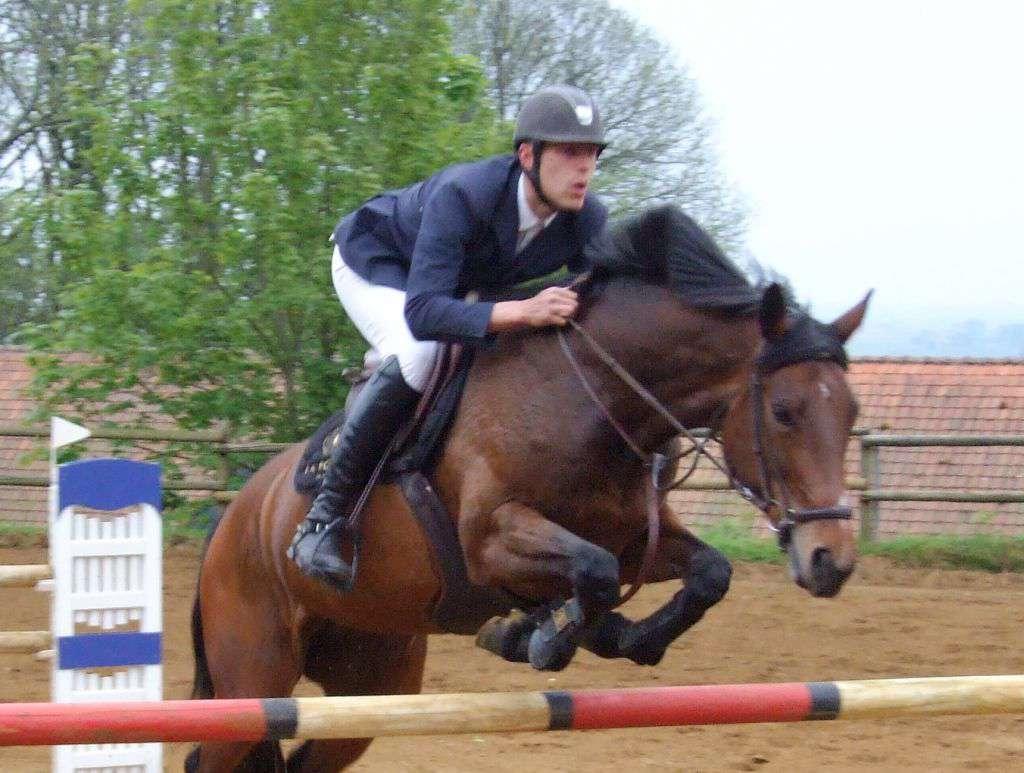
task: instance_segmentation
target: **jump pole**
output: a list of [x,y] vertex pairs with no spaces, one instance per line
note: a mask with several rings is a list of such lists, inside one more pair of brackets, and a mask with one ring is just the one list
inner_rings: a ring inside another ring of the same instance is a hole
[[16,587],[20,588],[33,587],[43,581],[52,579],[52,572],[48,564],[34,564],[32,565],[8,565],[0,566],[0,587]]
[[715,685],[513,693],[208,700],[156,702],[55,704],[33,703],[0,704],[0,746],[151,742],[271,740],[594,729],[928,716],[1024,713],[1024,675],[1005,675],[798,683]]

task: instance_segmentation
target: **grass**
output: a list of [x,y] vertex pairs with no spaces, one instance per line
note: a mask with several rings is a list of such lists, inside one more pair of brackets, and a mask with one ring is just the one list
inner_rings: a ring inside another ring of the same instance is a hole
[[987,535],[939,536],[916,536],[898,537],[861,545],[861,554],[883,556],[902,566],[977,570],[989,572],[1024,572],[1024,536],[1007,537]]
[[[961,536],[943,535],[939,536],[909,536],[890,538],[874,542],[861,542],[859,548],[862,555],[883,557],[900,566],[920,568],[958,569],[991,572],[1024,572],[1024,536],[965,535]],[[786,559],[773,538],[753,536],[748,518],[723,518],[713,526],[696,530],[699,536],[720,550],[732,560],[782,564]],[[46,547],[47,542],[46,528],[40,525],[0,524],[0,548]],[[164,526],[165,543],[171,545],[187,543],[201,544],[206,535],[206,528],[189,518],[166,518]]]
[[697,529],[698,536],[724,553],[730,560],[772,563],[785,563],[785,557],[774,538],[758,538],[751,533],[751,522],[745,518],[722,518],[713,526]]
[[[48,531],[46,526],[39,524],[0,523],[0,548],[22,549],[27,548],[46,548],[48,544]],[[175,545],[193,543],[201,545],[207,536],[207,527],[165,517],[163,525],[164,545]]]
[[[861,542],[859,548],[861,555],[885,557],[901,567],[959,569],[993,572],[1024,572],[1024,536],[962,535],[938,535],[934,536],[903,536],[871,542]],[[782,563],[786,560],[773,538],[761,538],[751,534],[749,521],[745,519],[724,519],[714,526],[698,530],[699,536],[723,552],[732,560]]]
[[0,523],[0,548],[44,547],[47,545],[47,529],[44,525]]

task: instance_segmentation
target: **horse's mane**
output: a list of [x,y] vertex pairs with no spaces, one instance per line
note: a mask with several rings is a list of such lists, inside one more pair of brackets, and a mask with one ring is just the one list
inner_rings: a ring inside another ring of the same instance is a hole
[[587,257],[593,268],[592,277],[595,283],[619,277],[632,277],[672,289],[688,304],[698,308],[726,309],[740,313],[753,313],[758,307],[761,291],[752,285],[741,270],[724,253],[707,232],[675,205],[659,205],[614,223],[588,248]]

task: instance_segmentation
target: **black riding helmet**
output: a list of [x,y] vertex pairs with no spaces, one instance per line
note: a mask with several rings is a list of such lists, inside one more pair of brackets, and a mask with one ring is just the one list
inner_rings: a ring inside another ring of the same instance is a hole
[[535,162],[532,169],[524,172],[532,182],[540,199],[549,206],[555,207],[541,189],[539,169],[544,142],[571,142],[595,144],[602,150],[607,146],[600,114],[596,101],[581,89],[567,85],[554,85],[542,88],[524,101],[517,119],[513,142],[516,151],[523,142],[532,142]]

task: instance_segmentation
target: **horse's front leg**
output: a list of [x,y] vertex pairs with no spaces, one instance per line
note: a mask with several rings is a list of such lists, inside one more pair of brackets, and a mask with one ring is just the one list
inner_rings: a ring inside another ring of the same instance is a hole
[[617,603],[620,591],[618,562],[610,552],[581,538],[546,518],[535,510],[517,502],[507,502],[486,516],[463,520],[459,526],[470,579],[475,583],[504,589],[524,598],[542,601],[559,600],[549,612],[545,609],[542,616],[493,621],[477,640],[483,646],[513,660],[527,659],[536,669],[559,670],[567,665],[575,652],[577,636],[589,620],[597,620]]
[[[579,643],[599,656],[610,658],[624,657],[642,665],[657,665],[672,642],[701,619],[705,612],[724,597],[730,585],[732,567],[724,555],[675,522],[674,514],[663,504],[662,509],[662,531],[653,580],[668,579],[665,571],[673,571],[675,576],[684,578],[685,586],[669,602],[646,618],[634,623],[617,612],[610,612],[584,632]],[[624,555],[623,563],[635,569],[635,562]]]

